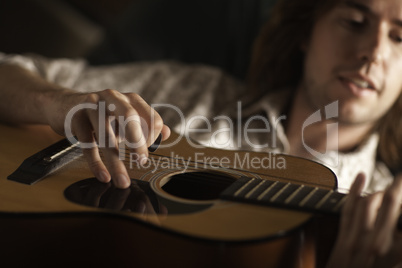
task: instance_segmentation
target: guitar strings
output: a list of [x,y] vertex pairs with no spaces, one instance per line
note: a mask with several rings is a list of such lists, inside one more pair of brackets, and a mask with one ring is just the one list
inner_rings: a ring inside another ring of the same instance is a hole
[[[189,160],[185,162],[189,163],[188,164],[188,166],[181,165],[179,161],[174,161],[179,159],[179,158],[161,155],[154,153],[149,152],[149,158],[151,159],[155,159],[161,157],[172,160],[171,162],[175,162],[175,167],[179,169],[188,167],[192,168],[196,168],[200,166],[210,166],[204,162],[198,162]],[[81,156],[83,156],[82,152],[74,152],[67,155],[63,156],[65,159],[70,160],[74,160],[80,162],[86,162],[85,158]],[[274,177],[268,175],[268,176],[276,179],[283,180],[290,182],[293,182],[302,185],[303,181],[298,180],[289,178]],[[239,168],[230,168],[230,170],[241,172],[250,173],[250,171]],[[321,187],[325,187],[325,185],[324,185],[316,183],[311,185],[312,186]],[[125,157],[123,163],[125,164],[126,168],[129,164],[128,160]],[[258,175],[267,176],[267,174],[255,172],[252,172],[253,174]],[[99,150],[99,154],[103,160],[103,152]],[[125,153],[124,156],[129,156],[130,153]],[[124,148],[120,150],[128,151],[124,149]],[[78,158],[76,158],[80,156],[82,157]],[[222,169],[226,169],[224,168],[222,167]]]
[[[179,169],[182,168],[194,168],[196,169],[200,167],[206,167],[210,166],[208,163],[202,162],[193,161],[189,159],[186,162],[188,166],[183,165],[180,160],[184,160],[181,158],[162,155],[155,153],[149,153],[149,158],[151,161],[163,157],[169,160],[174,163],[174,167]],[[245,173],[251,173],[257,175],[264,176],[268,176],[274,179],[278,179],[280,181],[285,181],[295,183],[300,185],[304,185],[303,181],[295,179],[289,178],[277,177],[271,176],[267,174],[257,172],[253,172],[240,168],[232,168],[226,169],[228,168],[221,167],[223,171],[230,170]],[[87,161],[83,156],[82,151],[74,151],[62,156],[60,156],[68,161],[76,161],[82,163],[86,163]],[[130,156],[130,152],[124,148],[120,148],[119,152],[123,150],[123,155],[125,156],[123,162],[127,168],[130,164],[130,159],[126,159]],[[309,186],[323,187],[327,186],[318,183],[314,183]],[[104,159],[102,150],[98,152],[103,160]]]
[[[188,162],[189,166],[185,166],[176,162],[177,158],[168,157],[163,155],[161,155],[154,153],[149,153],[149,159],[157,159],[161,157],[166,157],[164,158],[169,159],[173,162],[175,162],[175,167],[179,169],[188,167],[191,168],[197,168],[198,165],[203,166],[209,166],[203,162],[199,162],[191,161]],[[68,161],[74,161],[82,163],[88,163],[81,152],[72,152],[67,155],[61,156]],[[207,183],[210,181],[217,182],[217,180],[222,180],[222,182],[227,181],[227,180],[224,176],[220,177],[219,176],[211,178],[207,176],[202,179]],[[277,178],[289,182],[295,183],[301,185],[306,185],[298,180],[293,179],[289,178]],[[337,188],[337,190],[345,194],[349,193],[349,189],[345,188]],[[250,171],[238,168],[234,169],[234,168],[229,170],[250,173]],[[125,159],[123,162],[127,168],[129,164],[129,160]],[[182,180],[193,181],[193,178],[183,177]],[[369,195],[370,193],[366,191],[362,191],[362,195]],[[265,176],[266,174],[259,173],[253,172],[254,174],[259,175]],[[316,187],[325,186],[325,185],[316,184]],[[104,159],[102,152],[99,152],[102,159]],[[129,156],[129,153],[124,155]],[[276,177],[268,176],[274,178]]]

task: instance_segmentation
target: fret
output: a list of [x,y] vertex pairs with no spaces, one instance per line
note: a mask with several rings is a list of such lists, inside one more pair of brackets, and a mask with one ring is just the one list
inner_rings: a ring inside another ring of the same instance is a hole
[[231,199],[235,198],[235,196],[234,194],[248,182],[252,179],[244,176],[243,176],[239,178],[221,193],[221,197],[225,199]]
[[267,194],[271,189],[277,185],[278,181],[275,182],[271,185],[263,192],[257,197],[257,200],[261,200],[265,194]]
[[314,194],[314,193],[318,191],[318,188],[316,187],[312,190],[314,191],[312,191],[300,202],[299,206],[304,206],[307,202]]
[[334,192],[331,190],[326,194],[325,195],[317,204],[316,203],[315,209],[319,209],[329,197]]
[[239,196],[242,191],[243,193],[246,189],[247,188],[257,179],[253,178],[246,183],[239,189],[234,193],[234,196]]
[[263,185],[268,183],[268,181],[266,180],[262,180],[259,184],[249,191],[245,196],[245,198],[249,198],[260,189],[261,185],[262,187]]
[[346,200],[347,195],[333,190],[324,189],[317,187],[296,184],[289,182],[285,182],[256,178],[249,178],[244,176],[238,179],[221,194],[221,199],[228,200],[251,203],[268,206],[273,206],[313,212],[330,213],[338,214]]
[[328,190],[317,188],[313,195],[311,195],[309,199],[304,203],[304,207],[308,209],[315,209],[316,205],[323,199],[328,192]]
[[347,196],[348,195],[344,195],[340,201],[338,203],[332,210],[333,212],[337,212],[342,208],[340,207],[344,204],[342,203],[345,203]]
[[279,198],[279,194],[280,196],[284,190],[290,185],[290,183],[286,183],[288,184],[284,184],[286,185],[280,189],[275,195],[271,197],[270,202],[273,202],[278,196]]
[[270,201],[271,198],[281,189],[286,185],[286,183],[277,181],[273,184],[262,193],[258,196],[257,200],[266,201]]
[[293,192],[284,202],[285,204],[289,204],[292,200],[292,199],[296,197],[296,196],[304,187],[304,185],[300,185],[296,190],[296,191]]
[[295,208],[332,213],[337,212],[345,201],[345,195],[336,191],[323,189],[316,187],[309,186],[271,180],[256,178],[250,178],[244,176],[235,181],[232,185],[222,192],[221,197],[224,199],[255,203],[263,205],[275,205],[283,207]]
[[340,193],[336,191],[333,191],[329,198],[328,198],[320,208],[320,210],[326,211],[329,212],[333,211],[335,208],[342,200],[345,196],[345,194]]
[[281,189],[279,194],[275,198],[271,198],[271,201],[277,204],[285,205],[285,202],[291,194],[292,195],[299,187],[299,185],[289,183],[286,187]]
[[300,206],[300,204],[307,195],[311,193],[314,189],[314,187],[304,185],[304,186],[300,188],[296,194],[287,204],[291,206],[298,207]]

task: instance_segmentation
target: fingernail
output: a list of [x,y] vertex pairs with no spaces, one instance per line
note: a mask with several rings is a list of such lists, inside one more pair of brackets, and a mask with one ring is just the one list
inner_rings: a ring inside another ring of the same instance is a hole
[[142,166],[147,164],[148,160],[149,159],[145,156],[141,156],[140,161],[140,163]]
[[119,174],[121,175],[118,175],[117,180],[118,187],[122,188],[126,188],[129,187],[129,186],[131,182],[127,176],[123,174]]
[[106,183],[110,181],[110,177],[108,173],[104,171],[102,171],[99,173],[99,177],[97,177],[101,180],[99,181]]

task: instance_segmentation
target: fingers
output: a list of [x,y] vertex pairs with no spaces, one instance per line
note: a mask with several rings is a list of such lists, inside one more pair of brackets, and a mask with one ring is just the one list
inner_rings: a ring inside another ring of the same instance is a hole
[[165,127],[159,114],[151,107],[137,94],[122,94],[113,90],[106,90],[99,93],[102,100],[106,101],[106,104],[109,108],[109,112],[115,116],[121,126],[132,124],[136,127],[140,127],[141,132],[132,141],[135,145],[140,144],[142,138],[145,139],[141,142],[145,141],[144,147],[149,147],[159,135],[164,127]]
[[376,252],[372,250],[372,243],[373,235],[375,232],[375,228],[374,226],[379,206],[380,207],[382,199],[382,193],[378,193],[360,199],[355,205],[356,207],[356,218],[353,224],[353,233],[350,234],[353,245],[352,258],[352,267],[370,267],[377,257]]
[[360,241],[363,241],[359,254],[357,254],[353,265],[359,265],[368,259],[377,260],[390,252],[394,251],[396,247],[401,251],[401,245],[394,243],[394,237],[396,224],[400,213],[400,206],[402,199],[402,177],[396,177],[392,185],[388,189],[383,192],[377,193],[373,196],[379,197],[376,206],[374,223],[369,232],[363,234]]
[[[359,175],[351,188],[348,198],[343,209],[339,234],[331,258],[329,267],[370,267],[375,262],[382,261],[395,263],[396,257],[402,250],[402,244],[395,240],[395,234],[396,226],[400,213],[400,205],[402,201],[402,176],[398,176],[390,187],[383,192],[380,192],[364,197],[359,196],[363,188],[364,183],[364,179]],[[388,258],[384,261],[384,256],[391,256],[392,260]]]
[[79,114],[73,122],[73,127],[75,134],[80,142],[82,147],[83,155],[87,160],[89,167],[94,175],[102,182],[109,182],[111,178],[109,173],[106,167],[102,161],[99,152],[92,130],[93,128],[90,121],[88,117]]
[[[343,207],[342,211],[340,234],[338,235],[347,241],[350,240],[350,227],[356,220],[355,206],[361,196],[361,193],[364,187],[365,181],[365,176],[359,173],[352,185],[346,201]],[[350,243],[347,245],[351,246]]]
[[[128,188],[131,182],[126,168],[119,157],[119,141],[121,140],[137,158],[140,163],[145,163],[148,156],[148,148],[162,132],[163,139],[169,138],[170,133],[170,129],[164,125],[162,120],[158,113],[154,110],[137,94],[122,94],[113,90],[105,90],[100,92],[88,94],[86,97],[85,102],[89,104],[87,109],[82,109],[74,115],[72,122],[74,132],[81,144],[85,144],[83,152],[91,170],[100,181],[105,182],[112,180],[117,188]],[[112,120],[117,122],[117,129],[113,129],[111,125]],[[100,156],[100,152],[102,152],[103,160]],[[98,146],[94,146],[97,141]]]
[[375,248],[379,255],[384,255],[390,248],[393,241],[393,237],[396,226],[400,213],[400,208],[402,200],[402,176],[397,176],[391,186],[385,191],[382,202],[375,225],[375,227],[377,230],[373,239],[373,243],[376,247]]
[[346,201],[343,207],[342,212],[339,231],[337,239],[333,250],[331,256],[330,261],[328,267],[349,267],[349,265],[353,260],[353,256],[355,251],[356,245],[356,238],[358,238],[360,233],[360,228],[358,227],[362,224],[362,220],[359,218],[363,212],[356,213],[357,204],[361,201],[361,194],[364,187],[365,181],[365,177],[363,174],[359,174],[352,185]]
[[[361,196],[364,186],[365,182],[365,178],[363,174],[359,174],[356,179],[352,188],[349,194],[350,202],[348,203],[349,209],[349,221],[343,228],[348,228],[349,232],[346,239],[350,241],[352,249],[362,246],[352,241],[359,241],[359,237],[371,231],[374,226],[378,208],[381,203],[381,199],[382,195],[376,194],[368,196],[364,198]],[[359,242],[364,243],[364,240]]]
[[164,127],[163,121],[161,119],[160,115],[145,102],[139,95],[135,94],[131,94],[126,96],[129,100],[132,106],[137,107],[136,112],[138,113],[133,115],[129,114],[126,118],[131,117],[135,123],[138,119],[144,135],[143,137],[146,141],[146,147],[150,147],[159,135]]
[[162,141],[164,141],[168,139],[171,133],[171,131],[169,127],[165,125],[164,124],[161,131],[162,137]]

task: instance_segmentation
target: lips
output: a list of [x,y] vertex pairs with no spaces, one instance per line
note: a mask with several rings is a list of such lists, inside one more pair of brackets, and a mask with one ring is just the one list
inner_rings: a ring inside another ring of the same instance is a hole
[[356,96],[361,97],[373,94],[378,92],[378,90],[376,86],[373,81],[366,77],[359,75],[352,75],[350,76],[343,76],[339,77],[339,79],[346,88],[350,91]]
[[361,88],[365,88],[374,89],[373,86],[370,85],[368,81],[360,79],[349,79],[350,82]]

